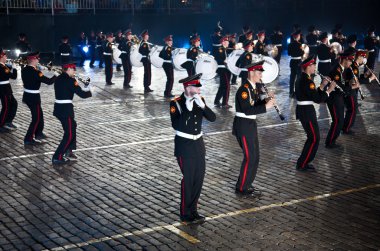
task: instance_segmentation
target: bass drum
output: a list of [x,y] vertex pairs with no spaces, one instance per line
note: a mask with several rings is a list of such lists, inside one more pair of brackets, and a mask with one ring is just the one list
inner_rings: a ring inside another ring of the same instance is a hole
[[183,48],[178,48],[173,51],[173,57],[172,55],[173,60],[173,64],[176,70],[183,71],[187,70],[181,66],[183,63],[187,61],[187,49]]
[[241,70],[240,68],[236,66],[236,63],[239,58],[244,52],[244,50],[242,49],[237,49],[239,50],[235,50],[230,54],[229,54],[226,60],[227,62],[227,66],[231,73],[235,75],[239,76]]
[[143,65],[142,61],[141,63],[142,56],[139,52],[139,45],[133,45],[131,48],[130,55],[130,59],[132,66],[137,67],[142,67]]
[[204,55],[199,55],[197,61],[195,68],[195,70],[197,74],[202,73],[201,79],[204,80],[209,80],[213,79],[216,75],[216,70],[218,69],[218,65],[216,61],[213,56],[206,54],[202,54]]
[[112,53],[114,63],[118,64],[122,64],[121,58],[119,57],[121,54],[121,52],[116,45],[113,45],[112,47],[113,51],[113,55]]
[[158,68],[162,68],[162,67],[164,60],[165,59],[160,58],[159,55],[161,51],[162,51],[164,47],[162,46],[155,45],[151,50],[149,56],[150,54],[150,58],[152,65]]
[[272,82],[278,77],[279,73],[279,67],[277,63],[273,58],[266,56],[263,57],[264,62],[263,66],[264,70],[262,73],[262,79],[261,79],[264,84],[267,84]]

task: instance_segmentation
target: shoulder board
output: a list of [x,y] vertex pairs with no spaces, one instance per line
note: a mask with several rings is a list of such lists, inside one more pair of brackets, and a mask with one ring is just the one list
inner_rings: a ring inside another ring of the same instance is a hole
[[179,96],[177,96],[173,98],[172,101],[176,102],[177,101],[181,100],[181,97]]

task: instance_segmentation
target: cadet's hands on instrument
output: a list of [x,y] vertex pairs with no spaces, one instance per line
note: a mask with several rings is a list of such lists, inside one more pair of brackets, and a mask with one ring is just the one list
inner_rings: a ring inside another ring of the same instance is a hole
[[336,86],[336,82],[334,81],[332,81],[329,86],[327,90],[328,93],[331,93],[333,90],[334,92],[334,90]]
[[274,106],[276,102],[275,98],[268,98],[266,101],[266,105],[265,103],[266,109],[268,109],[274,107]]
[[353,89],[357,89],[361,86],[360,85],[359,83],[354,80],[356,79],[352,79],[350,82],[352,90]]
[[323,80],[320,85],[320,89],[322,89],[323,90],[325,86],[330,82],[328,81],[330,81],[332,80],[328,77],[324,78],[323,79]]
[[195,94],[194,96],[195,100],[194,100],[197,105],[203,109],[205,108],[205,104],[202,99],[200,95],[199,94]]

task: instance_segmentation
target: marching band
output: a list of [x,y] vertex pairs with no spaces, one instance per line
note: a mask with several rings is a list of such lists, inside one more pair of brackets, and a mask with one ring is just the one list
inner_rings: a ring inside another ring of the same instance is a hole
[[[92,32],[89,40],[82,32],[80,36],[79,49],[88,46],[91,60],[89,66],[93,69],[97,53],[99,57],[99,69],[105,64],[105,85],[113,85],[113,65],[116,61],[118,71],[122,66],[124,73],[123,87],[131,88],[132,67],[144,67],[143,87],[146,94],[154,91],[150,87],[152,78],[151,65],[163,69],[167,77],[164,94],[164,98],[173,98],[174,70],[187,70],[188,77],[179,81],[184,87],[184,93],[170,101],[170,114],[172,125],[176,131],[175,142],[175,154],[182,173],[180,215],[182,221],[186,223],[202,223],[205,218],[197,212],[197,204],[202,187],[205,170],[205,148],[202,136],[202,121],[203,117],[212,122],[216,120],[216,115],[206,104],[204,98],[200,94],[201,80],[210,79],[219,76],[219,88],[213,103],[216,108],[229,109],[230,85],[236,83],[236,76],[241,76],[241,84],[235,95],[235,114],[232,131],[243,152],[243,158],[236,186],[236,194],[260,196],[260,190],[253,184],[259,165],[259,145],[257,131],[256,117],[274,107],[279,114],[280,118],[285,119],[278,108],[274,94],[268,91],[265,85],[271,83],[278,77],[283,43],[283,34],[277,25],[268,39],[264,30],[257,33],[257,40],[254,40],[253,30],[246,25],[236,43],[236,34],[224,34],[219,21],[211,38],[212,46],[212,56],[202,50],[200,37],[196,32],[190,36],[191,47],[187,49],[173,47],[173,35],[168,35],[163,39],[165,46],[150,44],[148,29],[141,32],[140,39],[129,30],[117,33],[116,41],[112,32],[104,36],[102,32]],[[300,121],[308,137],[295,167],[299,171],[315,171],[315,167],[311,164],[316,155],[320,139],[319,129],[314,104],[326,102],[332,121],[325,143],[327,149],[340,147],[337,141],[340,134],[355,134],[352,130],[358,108],[358,97],[362,97],[361,84],[376,81],[380,85],[373,72],[375,64],[376,48],[380,46],[379,37],[375,36],[375,27],[370,27],[364,41],[364,50],[356,49],[357,35],[345,37],[342,33],[340,24],[334,27],[330,42],[327,32],[318,31],[315,26],[310,26],[305,42],[299,25],[295,25],[288,48],[290,59],[289,97],[297,100],[296,119]],[[24,86],[22,102],[26,104],[30,110],[32,119],[24,139],[25,145],[40,145],[47,136],[43,133],[44,125],[43,111],[41,106],[40,87],[41,83],[54,85],[55,94],[54,115],[61,122],[64,132],[63,138],[52,158],[52,163],[59,166],[77,158],[73,152],[76,148],[76,125],[72,101],[74,94],[86,99],[92,96],[89,81],[78,78],[75,73],[76,65],[72,61],[72,49],[67,36],[63,36],[59,49],[62,69],[54,71],[55,76],[47,78],[39,68],[39,52],[32,52],[25,34],[21,33],[16,46],[20,51],[20,60],[9,60],[5,50],[0,50],[0,94],[2,106],[0,117],[0,132],[5,133],[14,130],[18,127],[12,123],[17,111],[17,102],[13,94],[9,79],[17,79],[16,63],[22,66],[21,75]],[[85,55],[81,50],[81,59],[79,65],[83,66]],[[365,67],[364,75],[359,74],[359,67]],[[81,88],[77,81],[84,83],[85,87]]]

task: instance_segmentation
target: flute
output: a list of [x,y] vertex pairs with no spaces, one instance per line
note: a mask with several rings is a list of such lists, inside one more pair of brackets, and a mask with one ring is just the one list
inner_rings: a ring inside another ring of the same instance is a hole
[[[359,84],[359,80],[358,79],[354,73],[352,69],[352,67],[349,67],[356,83]],[[364,96],[360,87],[359,86],[358,91],[360,95],[361,100],[364,100],[365,96]]]
[[380,86],[380,81],[379,80],[370,68],[366,65],[365,66],[370,73],[373,74],[378,85]]

